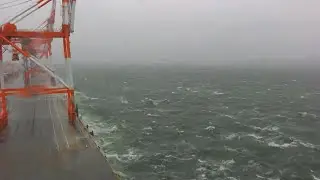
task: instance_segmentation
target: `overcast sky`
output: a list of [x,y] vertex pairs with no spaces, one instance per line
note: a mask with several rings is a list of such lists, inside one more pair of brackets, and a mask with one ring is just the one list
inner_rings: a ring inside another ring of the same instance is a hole
[[73,57],[77,61],[129,61],[134,62],[175,61],[210,62],[215,63],[223,61],[234,62],[265,59],[278,61],[280,59],[314,59],[320,57],[320,0],[315,0],[77,0],[75,33],[71,36]]

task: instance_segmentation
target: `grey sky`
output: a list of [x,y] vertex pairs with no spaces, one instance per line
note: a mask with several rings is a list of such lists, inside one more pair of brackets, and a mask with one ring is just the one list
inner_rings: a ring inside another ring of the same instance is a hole
[[314,0],[89,0],[78,0],[76,14],[76,32],[71,36],[73,55],[76,61],[148,61],[152,62],[166,59],[170,61],[204,61],[209,62],[230,61],[241,61],[251,59],[285,59],[313,58],[320,57],[320,0]]

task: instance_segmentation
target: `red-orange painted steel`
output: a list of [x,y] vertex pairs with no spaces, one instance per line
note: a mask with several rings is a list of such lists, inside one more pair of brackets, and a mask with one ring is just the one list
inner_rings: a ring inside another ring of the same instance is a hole
[[[3,55],[2,46],[2,41],[0,37],[0,61],[4,60],[3,59]],[[2,32],[2,28],[0,28],[0,35]]]
[[[0,48],[2,48],[2,45],[9,45],[13,47],[17,52],[21,53],[24,57],[28,58],[32,55],[41,53],[41,57],[51,55],[51,43],[54,38],[62,38],[63,40],[64,56],[67,60],[71,58],[70,44],[70,24],[62,24],[62,30],[58,32],[46,31],[35,31],[19,30],[15,24],[9,22],[0,27]],[[67,98],[68,112],[69,119],[72,123],[76,118],[75,111],[74,90],[66,87],[62,88],[52,88],[36,86],[30,86],[29,84],[30,77],[30,73],[37,71],[29,68],[24,72],[25,88],[5,89],[1,89],[2,105],[2,111],[7,117],[6,104],[6,96],[11,95],[30,96],[34,94],[58,94],[63,93],[67,94]],[[37,3],[38,7],[36,8],[39,9],[50,2],[52,0],[39,0]],[[48,44],[49,47],[48,50],[44,51],[39,50],[39,47],[44,44]],[[67,5],[69,4],[69,0],[63,0],[63,6]],[[26,38],[30,40],[28,44],[21,42],[26,40],[22,38]],[[0,120],[0,130],[4,123]],[[0,60],[2,59],[2,51],[1,51]],[[20,47],[16,44],[21,44],[21,49]]]
[[60,32],[56,32],[42,31],[24,31],[18,30],[20,31],[11,32],[7,33],[3,32],[3,35],[9,37],[26,38],[36,38],[40,37],[45,38],[62,38],[64,37],[64,33]]
[[7,126],[8,122],[8,116],[7,107],[6,98],[5,94],[1,94],[1,105],[0,120],[0,131],[4,129]]

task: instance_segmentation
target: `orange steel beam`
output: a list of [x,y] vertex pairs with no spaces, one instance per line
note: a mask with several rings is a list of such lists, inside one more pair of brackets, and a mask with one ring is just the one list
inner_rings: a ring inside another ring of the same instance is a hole
[[31,93],[40,94],[58,94],[67,93],[71,91],[75,91],[73,89],[65,88],[49,88],[42,86],[30,86],[26,88],[10,88],[2,89],[2,91],[0,93],[6,95],[4,96],[13,95],[30,95]]
[[22,31],[18,30],[20,31],[11,32],[7,32],[1,33],[2,36],[18,38],[27,38],[25,37],[34,38],[40,38],[38,37],[50,39],[51,38],[63,38],[65,35],[65,33],[61,32],[57,32],[41,31],[42,32],[36,31]]
[[73,124],[76,119],[75,105],[74,102],[74,89],[64,88],[50,88],[43,86],[29,86],[31,87],[23,88],[9,88],[3,89],[0,91],[1,99],[1,108],[2,110],[0,116],[0,131],[7,126],[8,120],[8,114],[6,106],[6,96],[10,95],[14,95],[31,96],[31,94],[40,94],[44,95],[45,94],[62,94],[66,93],[67,95],[68,110],[68,114],[69,122]]
[[63,24],[62,27],[62,33],[64,34],[63,39],[64,55],[65,58],[71,58],[70,42],[70,38],[69,40],[70,34],[69,25],[67,25]]
[[[42,45],[40,44],[44,44],[52,42],[53,38],[43,38],[39,37],[33,38],[31,36],[30,40],[31,40],[30,44],[34,44],[36,43]],[[22,39],[20,38],[11,38],[10,41],[14,43],[22,43]]]

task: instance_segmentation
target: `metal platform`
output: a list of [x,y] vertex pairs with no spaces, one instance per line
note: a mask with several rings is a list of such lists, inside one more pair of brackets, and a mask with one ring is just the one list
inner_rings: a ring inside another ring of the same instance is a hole
[[12,97],[8,97],[9,115],[9,125],[0,135],[0,180],[69,180],[73,179],[82,180],[112,180],[116,179],[106,159],[100,152],[92,140],[79,121],[76,121],[75,127],[69,124],[65,103],[59,95],[48,95],[46,96],[34,96],[30,98]]

